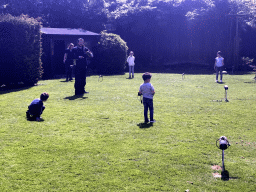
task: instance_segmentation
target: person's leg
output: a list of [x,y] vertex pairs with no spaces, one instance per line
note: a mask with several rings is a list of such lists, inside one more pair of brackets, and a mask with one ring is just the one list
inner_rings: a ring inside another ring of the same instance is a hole
[[218,81],[219,68],[220,67],[216,67],[216,81]]
[[148,103],[150,112],[150,121],[154,121],[153,115],[154,111],[153,104],[153,99],[150,99]]
[[131,70],[132,66],[129,66],[129,78],[131,78]]
[[145,122],[149,122],[148,115],[148,111],[149,105],[148,107],[148,102],[147,98],[143,98],[144,112],[144,120]]
[[72,80],[72,70],[70,66],[69,66],[68,70],[68,74],[69,80]]
[[222,82],[223,73],[222,72],[222,67],[220,67],[220,81]]
[[132,66],[132,78],[134,78],[134,66]]
[[83,94],[84,90],[83,89],[83,79],[84,81],[82,70],[81,71],[80,67],[76,67],[75,74],[75,85],[74,83],[75,91],[75,95],[78,95]]
[[68,61],[66,61],[65,66],[66,77],[66,81],[68,81],[69,71],[68,66],[69,68]]
[[72,62],[72,60],[66,60],[66,80],[70,79],[69,80],[71,79],[71,67],[70,66]]

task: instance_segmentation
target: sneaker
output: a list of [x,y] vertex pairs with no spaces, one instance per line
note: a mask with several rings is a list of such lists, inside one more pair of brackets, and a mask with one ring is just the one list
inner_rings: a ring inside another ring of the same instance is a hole
[[85,94],[90,93],[85,91],[84,91]]
[[222,80],[219,81],[222,83]]
[[218,80],[214,81],[217,83],[218,83]]
[[149,122],[152,123],[156,122],[157,121],[153,119],[153,120]]
[[36,121],[41,121],[41,117],[36,117]]

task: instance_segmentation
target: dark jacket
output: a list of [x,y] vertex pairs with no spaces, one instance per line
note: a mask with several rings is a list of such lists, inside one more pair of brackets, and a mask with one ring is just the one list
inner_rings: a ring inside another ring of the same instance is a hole
[[32,101],[28,108],[29,110],[28,109],[29,114],[34,116],[36,117],[40,117],[40,116],[42,113],[45,107],[43,105],[43,101],[39,99],[36,99]]

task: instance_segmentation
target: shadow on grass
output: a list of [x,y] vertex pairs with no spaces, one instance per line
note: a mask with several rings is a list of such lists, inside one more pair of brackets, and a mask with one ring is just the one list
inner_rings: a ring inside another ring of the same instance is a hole
[[63,83],[73,82],[73,78],[72,80],[68,80],[68,81],[65,80],[59,81]]
[[153,123],[141,123],[137,124],[138,127],[142,129],[144,129],[148,128],[153,127]]
[[232,179],[241,179],[238,177],[230,177],[229,174],[228,170],[224,170],[226,171],[222,171],[221,174],[221,180],[226,181],[228,181]]
[[72,100],[81,99],[86,99],[89,97],[84,97],[84,95],[82,94],[80,95],[76,95],[65,97],[64,99]]
[[6,85],[8,86],[2,85],[0,88],[0,95],[3,94],[11,93],[12,92],[16,92],[32,88],[33,86],[20,85],[16,84],[18,85]]

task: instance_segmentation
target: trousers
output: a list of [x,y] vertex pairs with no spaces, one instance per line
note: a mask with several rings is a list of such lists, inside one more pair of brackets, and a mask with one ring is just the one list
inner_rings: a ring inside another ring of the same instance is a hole
[[153,118],[154,109],[153,108],[153,99],[151,99],[143,97],[144,113],[144,118],[145,122],[149,122],[148,115],[148,108],[150,112],[150,121],[151,121],[155,120]]

